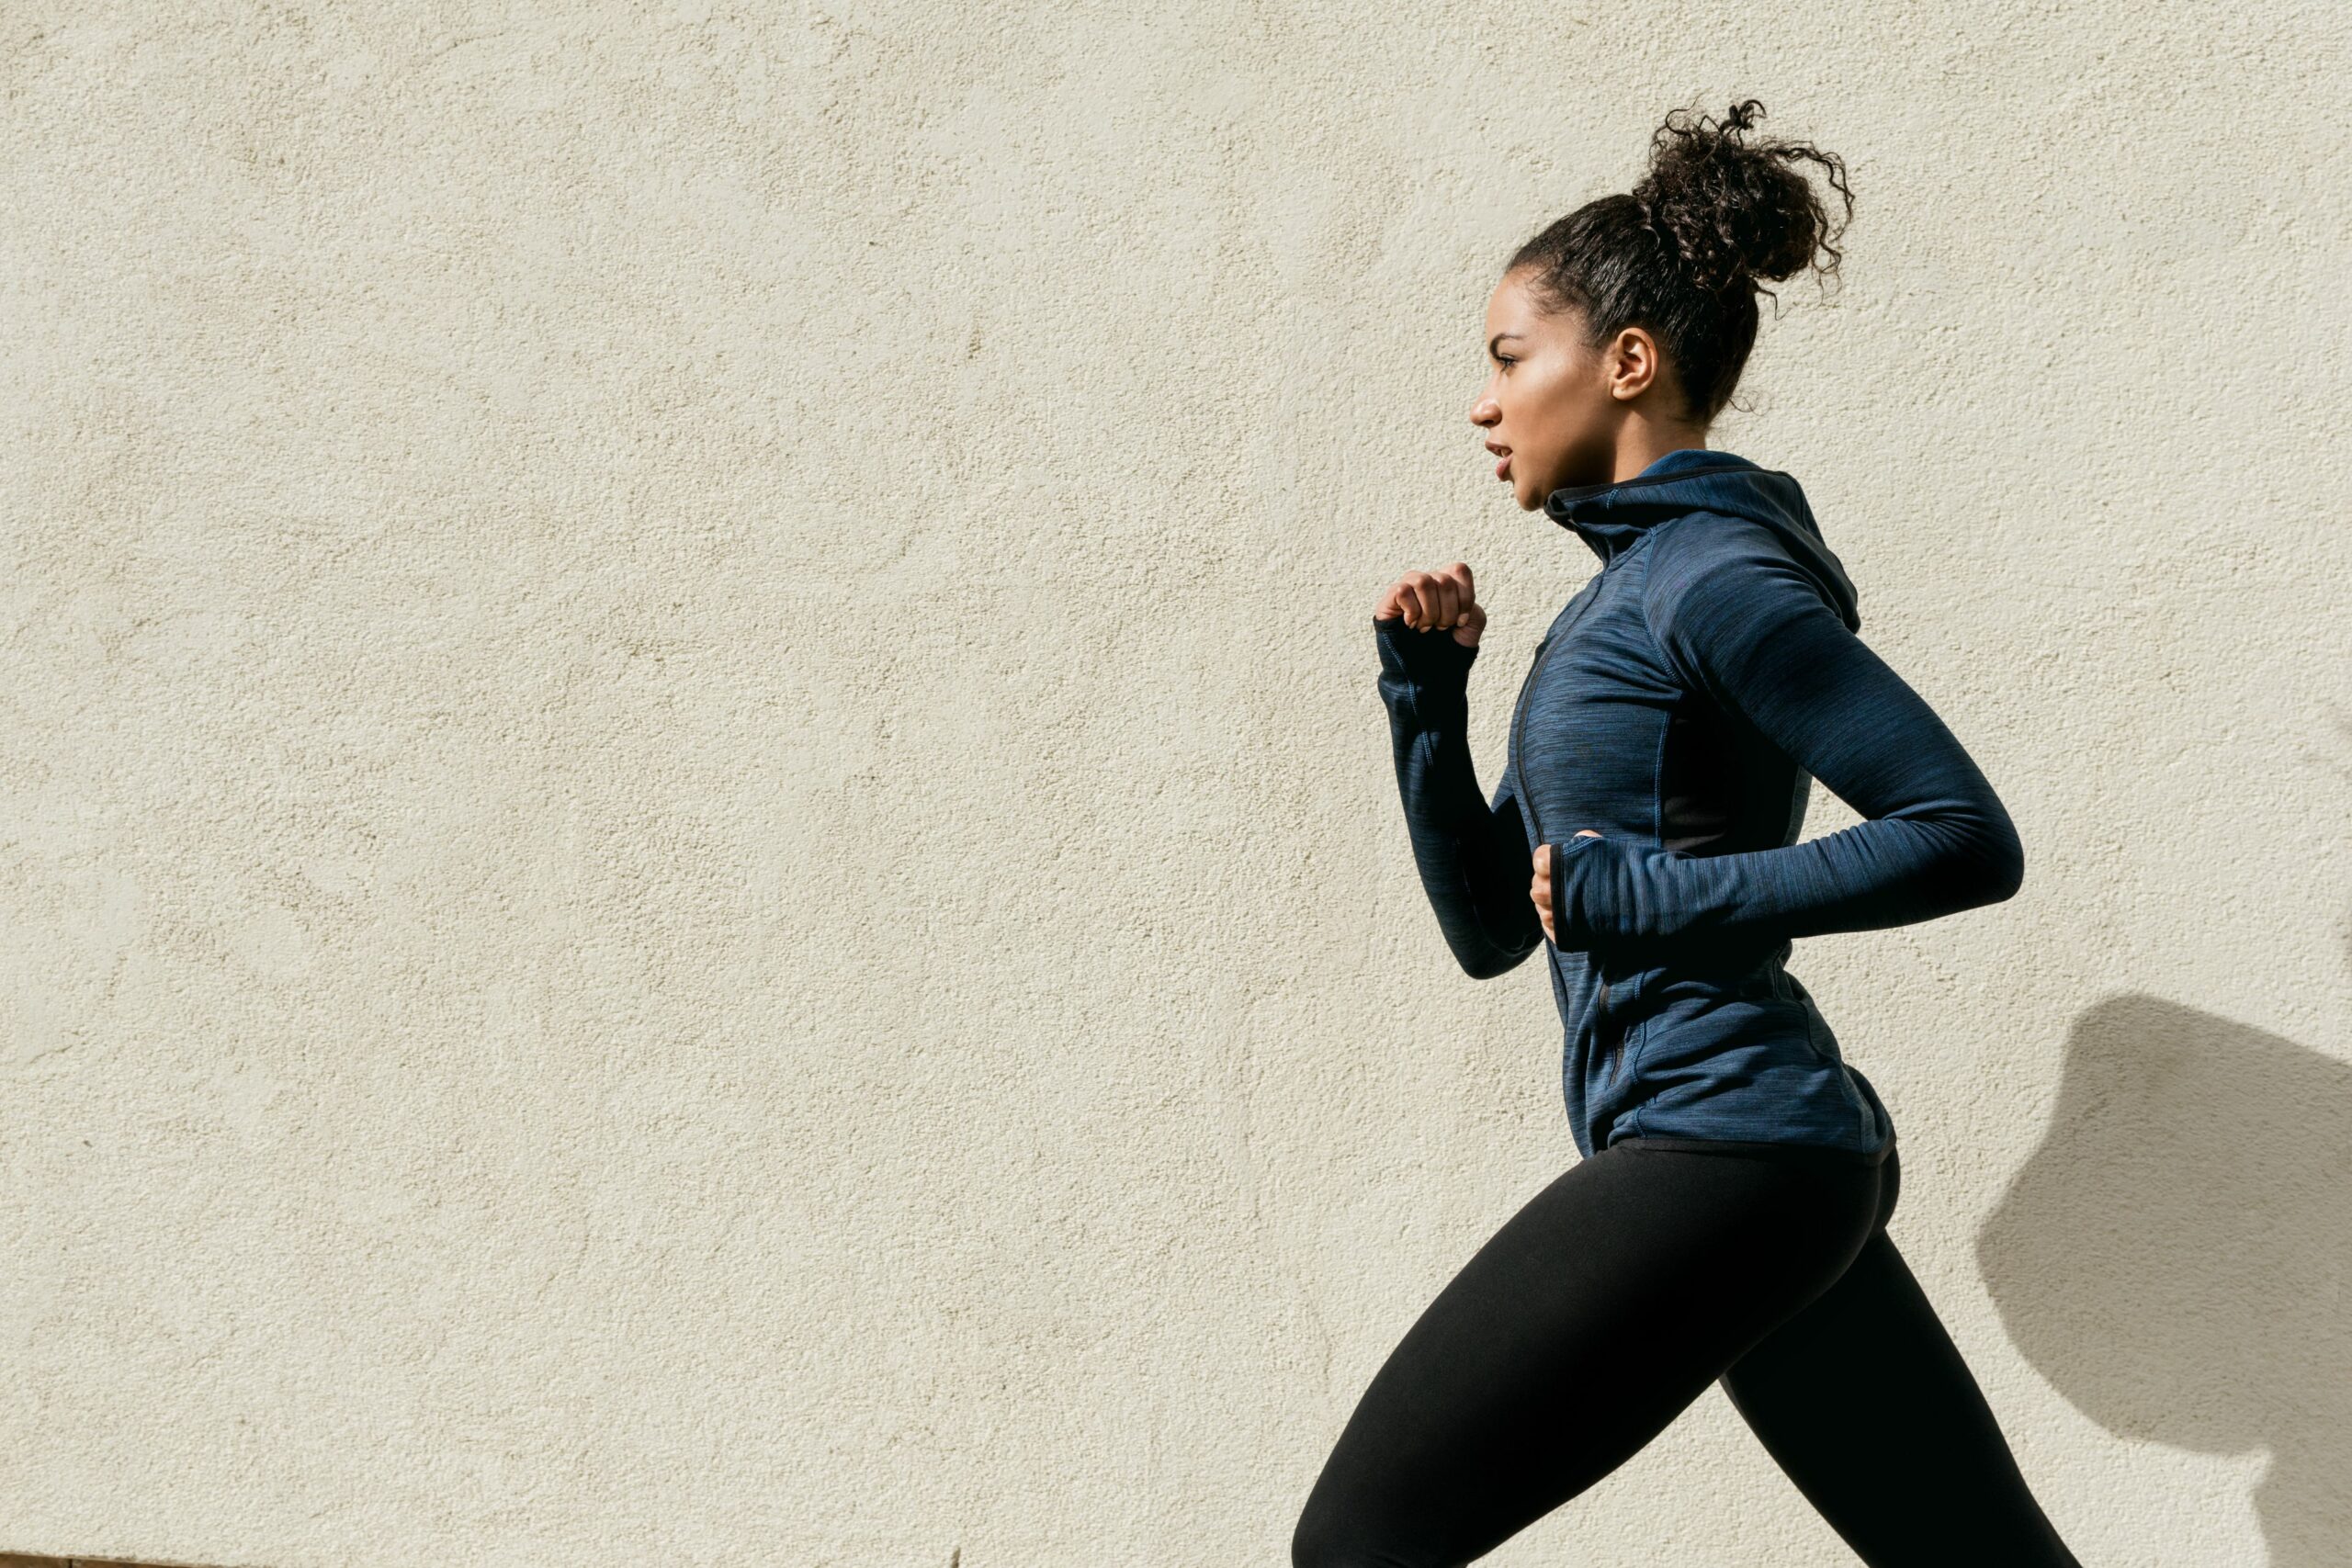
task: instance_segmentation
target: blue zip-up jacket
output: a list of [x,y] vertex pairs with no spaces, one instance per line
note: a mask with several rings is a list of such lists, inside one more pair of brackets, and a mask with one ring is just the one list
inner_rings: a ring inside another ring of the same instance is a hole
[[[1565,1032],[1563,1089],[1573,1137],[1582,1156],[1630,1137],[1814,1145],[1874,1163],[1893,1146],[1894,1124],[1870,1081],[1848,1062],[1810,995],[1785,966],[1794,938],[1918,921],[2010,897],[2022,882],[2022,845],[2007,812],[1972,758],[1923,699],[1858,637],[1857,594],[1792,477],[1717,449],[1682,448],[1624,481],[1553,491],[1544,509],[1589,546],[1603,565],[1560,612],[1536,650],[1514,709],[1502,782],[1489,802],[1478,784],[1467,746],[1465,678],[1476,654],[1445,630],[1408,631],[1401,616],[1374,620],[1401,799],[1419,874],[1449,947],[1473,977],[1497,976],[1543,948]],[[1798,843],[1815,778],[1867,820]],[[1556,945],[1546,940],[1530,894],[1535,850],[1550,845]]]

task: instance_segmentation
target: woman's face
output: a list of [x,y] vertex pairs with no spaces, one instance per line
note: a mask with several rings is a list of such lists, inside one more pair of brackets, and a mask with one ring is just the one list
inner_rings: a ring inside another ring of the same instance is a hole
[[1498,454],[1498,477],[1507,480],[1520,507],[1532,511],[1555,488],[1613,481],[1621,433],[1636,399],[1659,378],[1654,341],[1640,328],[1629,328],[1598,350],[1584,344],[1581,316],[1573,310],[1549,315],[1529,288],[1532,268],[1507,273],[1490,296],[1485,323],[1491,373],[1473,409],[1471,420],[1486,431],[1488,449]]

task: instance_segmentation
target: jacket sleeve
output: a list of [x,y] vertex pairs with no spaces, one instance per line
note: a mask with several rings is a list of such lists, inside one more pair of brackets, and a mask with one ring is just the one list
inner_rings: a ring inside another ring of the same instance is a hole
[[1555,928],[1564,950],[1700,934],[1764,942],[1917,922],[2010,897],[2022,884],[2023,849],[2010,817],[1969,753],[1915,690],[1856,636],[1808,574],[1761,525],[1713,516],[1673,525],[1656,543],[1642,606],[1656,643],[1680,680],[1745,722],[1867,820],[1788,847],[1703,856],[1607,837],[1572,840],[1554,850]]
[[1374,620],[1380,662],[1377,690],[1387,710],[1397,783],[1416,866],[1445,941],[1464,971],[1477,979],[1498,976],[1521,963],[1544,941],[1531,893],[1533,870],[1525,827],[1507,778],[1490,804],[1480,792],[1467,744],[1466,677],[1477,649],[1460,646],[1447,631],[1413,632],[1398,616]]

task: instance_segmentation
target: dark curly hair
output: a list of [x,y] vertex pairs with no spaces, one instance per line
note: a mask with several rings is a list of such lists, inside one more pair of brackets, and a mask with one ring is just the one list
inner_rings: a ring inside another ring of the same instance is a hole
[[1703,426],[1728,402],[1757,336],[1758,281],[1788,278],[1812,265],[1824,276],[1836,271],[1840,255],[1829,213],[1797,163],[1821,164],[1850,219],[1854,203],[1840,159],[1809,144],[1775,139],[1742,140],[1764,108],[1752,97],[1735,104],[1720,122],[1676,109],[1653,134],[1648,171],[1629,193],[1602,197],[1554,221],[1519,248],[1503,270],[1536,267],[1535,290],[1555,311],[1572,309],[1584,316],[1584,337],[1595,348],[1627,325],[1639,325],[1655,335],[1685,390],[1688,417]]

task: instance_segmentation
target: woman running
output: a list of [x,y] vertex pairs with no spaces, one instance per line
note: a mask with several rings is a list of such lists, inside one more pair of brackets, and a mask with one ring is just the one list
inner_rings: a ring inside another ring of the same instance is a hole
[[[1493,977],[1541,950],[1566,1032],[1562,1091],[1580,1160],[1501,1226],[1426,1309],[1368,1385],[1307,1498],[1292,1543],[1295,1568],[1451,1568],[1475,1560],[1611,1472],[1716,1381],[1803,1494],[1872,1568],[2079,1566],[2034,1499],[1979,1388],[1885,1228],[1900,1183],[1891,1118],[1787,964],[1793,938],[1915,922],[2007,898],[2020,886],[2023,851],[2010,817],[1970,755],[1918,694],[1858,637],[1857,594],[1792,478],[1703,444],[1755,342],[1758,287],[1839,256],[1829,216],[1798,163],[1819,164],[1852,215],[1841,161],[1807,144],[1744,138],[1762,108],[1747,99],[1717,122],[1668,114],[1640,183],[1554,221],[1512,255],[1486,310],[1490,377],[1472,412],[1521,508],[1542,508],[1601,563],[1540,641],[1516,702],[1499,789],[1483,796],[1467,747],[1465,682],[1486,620],[1468,564],[1406,575],[1384,592],[1372,624],[1412,854],[1444,940],[1468,975]],[[1866,820],[1798,843],[1814,778]]]

